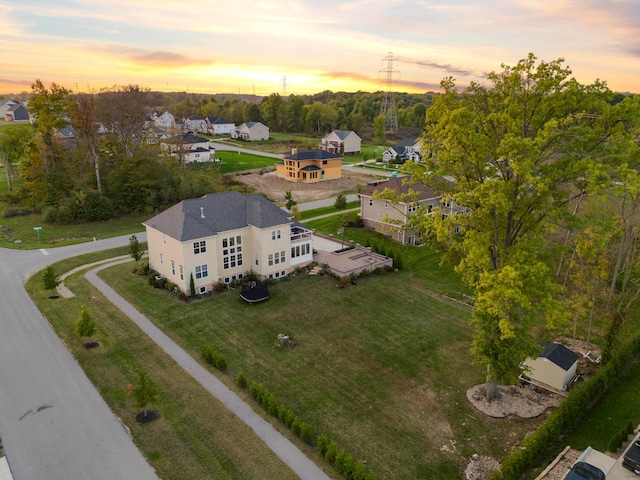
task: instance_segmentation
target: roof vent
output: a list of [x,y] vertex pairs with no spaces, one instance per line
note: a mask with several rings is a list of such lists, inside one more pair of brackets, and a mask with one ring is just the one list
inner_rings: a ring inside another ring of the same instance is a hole
[[202,207],[200,207],[201,214],[201,218],[203,219],[206,218],[204,214],[204,208]]

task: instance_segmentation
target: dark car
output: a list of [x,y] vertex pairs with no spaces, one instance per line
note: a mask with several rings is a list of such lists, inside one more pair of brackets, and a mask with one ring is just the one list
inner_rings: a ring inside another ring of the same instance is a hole
[[564,480],[605,480],[605,475],[603,471],[598,468],[585,462],[576,462],[564,478]]
[[622,464],[623,466],[636,474],[640,475],[640,439],[637,439],[628,449],[624,454]]

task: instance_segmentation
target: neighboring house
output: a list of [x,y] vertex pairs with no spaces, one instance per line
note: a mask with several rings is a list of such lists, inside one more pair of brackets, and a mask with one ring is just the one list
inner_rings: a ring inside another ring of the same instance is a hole
[[8,108],[5,114],[5,121],[24,121],[29,120],[29,115],[27,110],[25,106],[21,103],[13,105]]
[[166,130],[158,126],[154,123],[147,123],[144,129],[145,141],[149,144],[155,144],[159,143],[169,137],[168,136]]
[[231,137],[241,139],[245,141],[254,141],[269,140],[269,128],[261,123],[259,122],[248,122],[242,124],[236,129],[231,133]]
[[164,150],[175,156],[180,156],[183,164],[209,162],[215,161],[215,148],[212,142],[205,138],[197,136],[191,133],[184,133],[164,140],[161,145]]
[[183,119],[183,130],[187,132],[203,132],[203,126],[206,123],[204,118],[198,115],[194,115],[187,118]]
[[[442,196],[426,185],[418,183],[414,184],[406,184],[402,178],[392,178],[369,184],[360,195],[361,201],[361,209],[360,216],[365,226],[390,237],[395,241],[404,244],[420,244],[420,239],[416,232],[408,228],[407,224],[411,214],[425,208],[429,214],[437,212],[445,217],[451,214],[465,213],[466,209],[457,205],[453,200],[442,201]],[[373,197],[377,194],[381,194],[387,189],[396,193],[399,200],[395,202],[388,200]]]
[[12,107],[16,105],[19,105],[21,102],[17,100],[3,100],[5,101],[0,101],[0,118],[5,118],[5,116],[8,110]]
[[404,139],[394,146],[386,150],[383,154],[382,161],[386,163],[392,162],[395,163],[403,163],[408,160],[418,164],[423,160],[420,151],[421,146],[421,142],[413,139]]
[[212,117],[210,116],[205,118],[205,123],[201,127],[203,132],[212,135],[231,135],[234,131],[236,129],[235,124],[223,118],[219,117]]
[[319,149],[344,156],[347,155],[359,154],[361,151],[361,139],[354,131],[335,130],[321,138]]
[[535,381],[549,386],[557,390],[565,391],[568,385],[575,376],[576,372],[579,355],[561,344],[555,343],[540,343],[544,350],[534,359],[530,358],[523,362],[525,369],[524,375],[528,378]]
[[186,293],[190,295],[190,282],[192,277],[196,293],[201,294],[211,291],[219,283],[227,284],[253,273],[259,280],[284,277],[297,268],[307,265],[313,261],[313,232],[294,221],[291,215],[258,194],[243,195],[235,190],[206,195],[200,198],[185,200],[173,206],[143,223],[146,228],[150,267]]
[[342,157],[324,150],[301,150],[293,149],[290,154],[285,154],[283,158],[283,162],[276,165],[276,174],[289,181],[309,183],[313,183],[324,180],[341,178],[341,169]]
[[166,111],[158,116],[156,114],[154,121],[157,126],[161,128],[168,129],[175,129],[176,127],[175,118],[170,112]]

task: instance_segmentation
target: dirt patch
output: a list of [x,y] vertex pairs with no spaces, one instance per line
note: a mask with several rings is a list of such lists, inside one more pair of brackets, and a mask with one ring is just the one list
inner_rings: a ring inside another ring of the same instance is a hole
[[503,418],[512,415],[524,418],[533,418],[539,416],[549,408],[558,406],[562,400],[562,396],[553,393],[536,391],[529,386],[498,386],[499,398],[490,402],[485,395],[485,384],[478,384],[467,389],[466,394],[468,400],[473,404],[475,408],[489,416],[496,418]]
[[342,171],[342,178],[326,180],[311,184],[288,181],[278,176],[274,172],[264,173],[242,173],[234,175],[234,179],[253,188],[258,192],[264,194],[272,201],[279,204],[284,204],[284,192],[291,190],[294,200],[299,203],[327,198],[334,196],[341,192],[348,191],[355,192],[359,185],[363,187],[377,178],[373,176],[354,172]]

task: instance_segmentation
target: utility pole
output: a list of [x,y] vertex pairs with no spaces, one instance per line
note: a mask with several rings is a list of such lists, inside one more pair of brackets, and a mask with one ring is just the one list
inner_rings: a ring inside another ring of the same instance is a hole
[[380,112],[380,116],[384,117],[385,123],[385,131],[395,132],[398,130],[398,126],[394,96],[392,89],[393,81],[393,75],[401,72],[394,69],[394,61],[397,66],[397,59],[394,59],[392,52],[389,52],[387,56],[383,58],[383,66],[386,62],[386,67],[378,73],[386,73],[386,78],[384,82],[386,86]]

